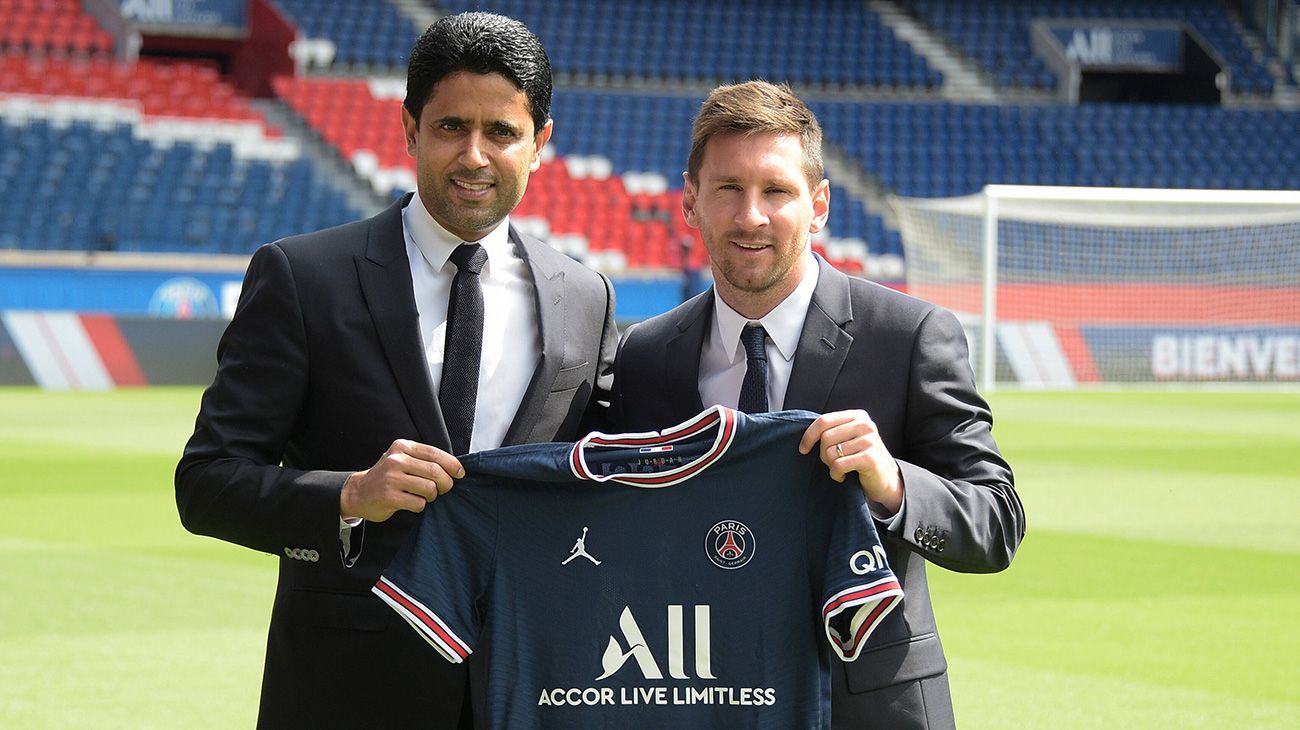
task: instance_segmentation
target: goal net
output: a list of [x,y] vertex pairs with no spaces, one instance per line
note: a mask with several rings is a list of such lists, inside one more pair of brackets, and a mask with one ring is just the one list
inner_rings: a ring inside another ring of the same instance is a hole
[[966,326],[981,387],[1069,388],[1088,383],[1296,382],[1300,377],[1300,192],[1101,188],[989,185],[981,194],[947,199],[896,198],[892,201],[905,247],[908,292],[954,310]]

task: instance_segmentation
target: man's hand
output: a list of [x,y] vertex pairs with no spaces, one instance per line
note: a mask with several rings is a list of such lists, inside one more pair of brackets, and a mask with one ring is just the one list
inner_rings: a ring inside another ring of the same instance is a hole
[[400,439],[395,441],[373,467],[350,475],[343,487],[340,499],[340,514],[343,519],[360,518],[373,522],[386,522],[398,509],[419,513],[429,503],[452,488],[454,478],[462,478],[465,472],[459,461],[452,455],[435,447],[408,440]]
[[814,421],[805,432],[799,446],[800,453],[806,454],[819,444],[820,458],[829,467],[831,477],[841,483],[849,473],[856,472],[860,486],[866,498],[890,516],[896,514],[901,507],[903,498],[903,482],[898,465],[883,443],[874,423],[864,410],[850,410],[824,414]]

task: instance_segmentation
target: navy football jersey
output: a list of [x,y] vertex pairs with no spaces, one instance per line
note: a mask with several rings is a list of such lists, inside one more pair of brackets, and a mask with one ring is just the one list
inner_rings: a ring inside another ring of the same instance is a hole
[[798,441],[815,416],[804,411],[749,415],[716,406],[685,423],[661,432],[617,435],[591,434],[575,444],[529,444],[473,454],[462,459],[468,475],[424,512],[414,533],[373,589],[449,661],[462,662],[474,651],[486,653],[485,723],[490,727],[830,727],[830,652],[855,660],[867,637],[902,598],[859,487],[834,482],[816,455],[799,455]]

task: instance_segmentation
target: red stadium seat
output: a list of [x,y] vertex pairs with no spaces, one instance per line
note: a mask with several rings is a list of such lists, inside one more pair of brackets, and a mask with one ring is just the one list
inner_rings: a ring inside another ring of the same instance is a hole
[[82,56],[111,50],[112,44],[111,37],[100,29],[93,15],[86,12],[77,0],[5,0],[0,6],[0,18],[4,19],[3,30],[0,34],[0,45],[12,49],[22,49],[38,55],[67,52]]

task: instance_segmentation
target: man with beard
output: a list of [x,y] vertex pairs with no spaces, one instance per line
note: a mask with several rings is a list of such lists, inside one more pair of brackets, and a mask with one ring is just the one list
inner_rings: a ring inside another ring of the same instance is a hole
[[448,665],[370,591],[422,510],[464,474],[456,455],[518,443],[577,439],[590,401],[606,389],[616,338],[610,282],[516,229],[508,222],[552,132],[550,63],[537,38],[519,22],[483,12],[443,17],[426,31],[411,51],[402,120],[408,151],[416,160],[418,190],[371,219],[264,245],[251,259],[237,311],[219,345],[217,376],[203,398],[195,429],[176,471],[176,497],[185,528],[279,556],[279,581],[270,625],[258,725],[267,728],[455,727],[469,723],[464,665]]
[[810,236],[825,227],[830,203],[829,182],[823,179],[821,130],[811,110],[787,88],[757,81],[714,89],[695,120],[682,205],[687,223],[700,231],[711,260],[714,287],[671,311],[628,329],[616,360],[611,418],[618,430],[653,430],[686,420],[709,405],[720,404],[751,412],[798,408],[824,414],[805,432],[800,450],[817,449],[833,478],[863,489],[893,569],[903,586],[903,608],[884,620],[853,664],[836,663],[831,711],[835,728],[946,728],[954,725],[946,668],[926,584],[925,562],[960,572],[993,572],[1007,568],[1024,534],[1024,515],[1007,465],[992,438],[990,409],[976,391],[963,330],[951,312],[882,286],[839,273],[811,251]]

